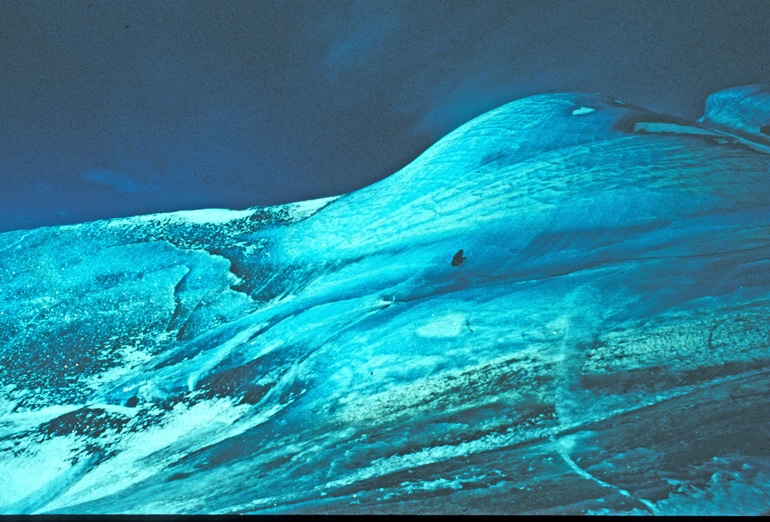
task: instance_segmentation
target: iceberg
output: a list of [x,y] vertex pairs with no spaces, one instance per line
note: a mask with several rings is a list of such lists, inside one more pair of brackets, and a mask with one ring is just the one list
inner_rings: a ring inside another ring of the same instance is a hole
[[485,114],[451,132],[406,167],[380,182],[343,196],[246,211],[206,210],[150,215],[0,234],[0,512],[7,514],[240,513],[529,514],[766,514],[770,505],[770,149],[770,89],[749,85],[712,94],[699,122],[658,114],[603,95],[556,93],[519,99]]

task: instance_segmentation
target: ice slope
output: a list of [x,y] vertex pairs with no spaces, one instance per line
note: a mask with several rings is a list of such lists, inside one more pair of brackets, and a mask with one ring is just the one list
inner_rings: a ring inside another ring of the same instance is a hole
[[770,93],[765,85],[753,85],[744,87],[724,90],[713,94],[706,100],[706,111],[704,115],[699,121],[708,125],[713,128],[720,128],[730,132],[742,134],[755,141],[770,145]]
[[[238,212],[217,210],[164,214],[0,234],[0,511],[7,513],[550,513],[758,514],[770,511],[770,271],[770,150],[761,129],[769,123],[768,89],[750,85],[714,94],[700,123],[661,115],[600,95],[548,94],[511,102],[456,129],[405,168],[379,183],[337,198]],[[450,261],[460,248],[467,260],[457,268]]]

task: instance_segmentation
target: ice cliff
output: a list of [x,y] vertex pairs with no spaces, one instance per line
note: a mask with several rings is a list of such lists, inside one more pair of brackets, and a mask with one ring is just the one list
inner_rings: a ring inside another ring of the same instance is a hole
[[[446,136],[404,169],[367,188],[335,198],[243,211],[207,210],[145,216],[0,234],[0,513],[549,513],[760,514],[770,510],[770,136],[770,89],[754,85],[715,93],[699,122],[658,114],[601,95],[547,94],[518,100],[478,117]],[[459,267],[450,262],[461,248],[466,259]]]

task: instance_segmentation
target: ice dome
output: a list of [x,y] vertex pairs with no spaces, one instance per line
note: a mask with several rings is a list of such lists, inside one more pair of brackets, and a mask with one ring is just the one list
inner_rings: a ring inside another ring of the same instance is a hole
[[145,216],[0,234],[0,512],[9,513],[762,514],[770,504],[770,344],[770,260],[770,156],[762,129],[767,123],[767,91],[751,87],[714,94],[700,123],[660,114],[601,95],[558,93],[520,99],[483,115],[452,132],[403,169],[370,187],[334,198],[245,211],[207,210]]

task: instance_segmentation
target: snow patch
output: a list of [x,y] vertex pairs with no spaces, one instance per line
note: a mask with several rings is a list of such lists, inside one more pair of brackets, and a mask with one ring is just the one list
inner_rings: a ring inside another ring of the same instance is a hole
[[156,220],[158,215],[164,218],[177,221],[185,221],[192,224],[220,224],[229,222],[238,219],[246,218],[253,214],[254,210],[247,210],[237,211],[226,209],[203,209],[199,210],[191,210],[151,216],[142,216],[142,219],[147,218],[147,220]]
[[[195,451],[202,445],[216,442],[221,436],[227,436],[227,428],[240,418],[248,406],[234,406],[231,400],[219,399],[199,403],[191,406],[177,404],[161,425],[122,439],[119,444],[121,451],[113,458],[94,468],[63,495],[45,506],[46,510],[52,511],[67,505],[90,501],[122,491],[143,480],[159,473],[182,455]],[[156,458],[150,462],[146,457],[156,454]]]
[[577,108],[572,111],[572,115],[583,115],[591,113],[597,110],[595,108],[587,107],[580,107],[578,108]]
[[122,218],[112,219],[107,222],[107,227],[118,227],[133,226],[140,223],[153,222],[170,223],[168,222],[186,223],[199,225],[212,224],[224,224],[239,219],[247,218],[256,212],[254,209],[241,210],[219,209],[212,209],[189,210],[166,213],[159,213]]
[[310,217],[324,207],[336,200],[342,196],[334,196],[330,197],[316,199],[287,204],[285,208],[289,211],[290,215],[293,220],[301,220]]
[[428,338],[448,338],[455,337],[461,334],[464,327],[466,327],[467,319],[465,315],[456,313],[437,317],[433,314],[434,319],[418,328],[416,332],[419,337]]
[[61,486],[67,477],[72,474],[73,465],[68,462],[67,457],[77,452],[78,443],[70,437],[58,437],[41,444],[34,444],[28,439],[24,442],[24,446],[13,448],[20,454],[14,458],[0,460],[0,513],[7,514],[29,513],[41,507],[39,501],[35,497],[49,497],[51,492],[58,489],[57,485]]

